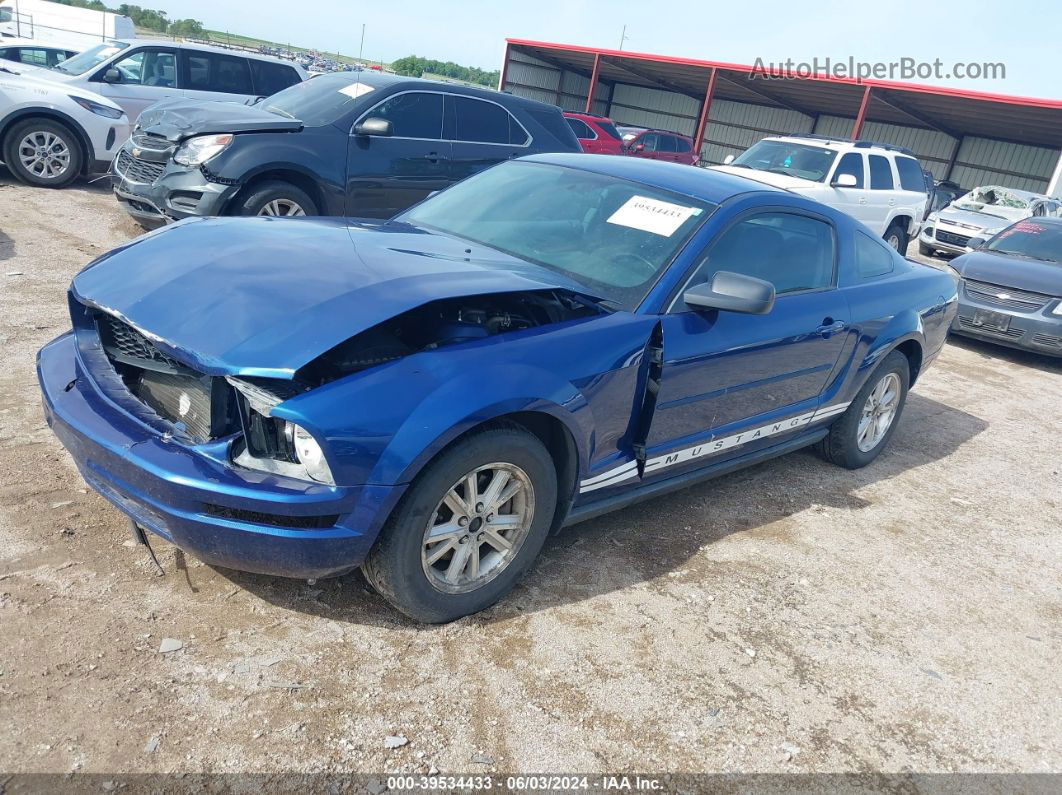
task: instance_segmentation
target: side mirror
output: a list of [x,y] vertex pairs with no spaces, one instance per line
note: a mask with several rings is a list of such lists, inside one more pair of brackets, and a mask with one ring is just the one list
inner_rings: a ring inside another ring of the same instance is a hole
[[695,310],[719,310],[760,315],[770,313],[775,300],[775,288],[770,282],[745,275],[726,271],[719,271],[714,276],[710,284],[704,283],[690,288],[684,292],[683,299],[687,305]]
[[723,163],[723,165],[729,165],[735,160],[735,156],[733,155],[728,155],[724,158]]
[[971,249],[975,250],[980,248],[987,243],[987,238],[976,236],[971,238],[968,242],[967,246]]
[[837,187],[857,187],[857,181],[855,176],[848,173],[837,175],[831,183],[832,186]]
[[389,137],[393,135],[393,126],[391,121],[375,117],[370,117],[355,126],[353,131],[355,135],[364,136],[372,136]]
[[102,77],[103,82],[110,83],[120,83],[122,78],[121,73],[116,67],[109,67],[104,73]]

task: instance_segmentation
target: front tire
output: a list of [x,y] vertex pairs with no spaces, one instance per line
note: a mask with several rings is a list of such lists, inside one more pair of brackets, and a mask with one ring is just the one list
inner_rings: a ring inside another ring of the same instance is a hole
[[885,232],[884,239],[889,246],[893,248],[902,255],[905,254],[908,242],[907,232],[903,225],[897,222],[893,222]]
[[78,177],[83,168],[83,156],[80,144],[75,133],[65,125],[47,118],[31,118],[14,125],[8,133],[3,143],[3,159],[13,176],[23,183],[36,186],[58,188],[67,186]]
[[557,501],[557,478],[555,464],[539,438],[516,426],[506,426],[479,431],[448,449],[422,471],[392,514],[362,568],[370,584],[392,605],[415,620],[430,623],[445,623],[488,608],[508,593],[537,556],[553,522]]
[[857,469],[868,465],[884,450],[896,427],[905,404],[910,382],[910,368],[907,358],[899,351],[892,351],[869,378],[843,415],[832,425],[826,438],[819,443],[819,451],[826,460],[848,469]]
[[270,216],[289,217],[314,216],[320,214],[316,204],[307,193],[291,183],[278,180],[271,180],[253,186],[247,194],[238,202],[234,214],[245,216]]

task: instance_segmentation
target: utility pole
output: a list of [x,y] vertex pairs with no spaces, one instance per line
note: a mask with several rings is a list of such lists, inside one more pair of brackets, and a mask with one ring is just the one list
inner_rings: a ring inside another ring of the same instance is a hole
[[623,50],[624,42],[629,38],[626,34],[626,30],[627,26],[625,23],[623,26],[619,47],[619,50]]

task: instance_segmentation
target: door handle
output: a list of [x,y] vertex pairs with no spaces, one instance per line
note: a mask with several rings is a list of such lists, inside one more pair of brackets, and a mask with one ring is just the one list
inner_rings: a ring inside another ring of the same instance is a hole
[[858,201],[859,204],[863,205],[867,204],[867,200],[865,197],[861,197]]
[[824,339],[828,339],[832,334],[840,332],[847,328],[847,324],[843,321],[834,321],[833,318],[828,317],[823,320],[823,324],[819,326],[816,330]]
[[442,155],[435,152],[430,152],[422,157],[430,162],[435,163],[440,161],[444,161],[449,159],[446,155]]

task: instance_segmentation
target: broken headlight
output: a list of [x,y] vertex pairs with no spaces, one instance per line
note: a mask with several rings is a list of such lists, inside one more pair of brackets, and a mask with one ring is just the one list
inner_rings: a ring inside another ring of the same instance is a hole
[[231,144],[234,136],[230,134],[196,136],[184,141],[174,154],[173,158],[175,162],[182,165],[195,166],[200,165],[221,152]]
[[318,443],[305,429],[293,423],[285,423],[291,430],[295,456],[300,464],[305,467],[307,473],[313,480],[334,485],[333,479],[322,449]]

